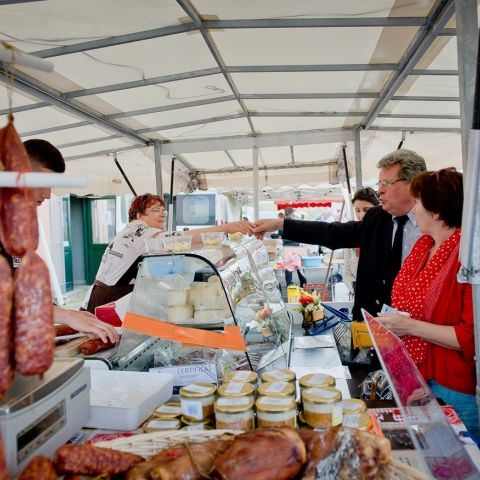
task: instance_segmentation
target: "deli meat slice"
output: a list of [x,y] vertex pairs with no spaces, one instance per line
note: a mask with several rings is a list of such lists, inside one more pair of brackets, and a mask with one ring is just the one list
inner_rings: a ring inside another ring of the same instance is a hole
[[15,367],[18,372],[24,375],[31,375],[42,374],[49,368],[53,361],[55,345],[55,330],[53,324],[53,310],[50,285],[50,278],[48,270],[42,259],[35,252],[30,252],[23,257],[21,265],[16,271],[14,277],[14,304],[15,326],[14,344],[15,348]]

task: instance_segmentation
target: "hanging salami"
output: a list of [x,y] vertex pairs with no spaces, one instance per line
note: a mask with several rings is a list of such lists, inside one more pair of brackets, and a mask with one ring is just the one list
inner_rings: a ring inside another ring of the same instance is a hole
[[16,371],[24,375],[30,375],[43,374],[50,366],[53,360],[55,344],[55,330],[53,324],[53,309],[51,295],[49,272],[42,259],[34,252],[28,252],[23,258],[20,266],[14,274],[14,307],[15,329],[14,343],[15,347],[15,361]]
[[13,291],[13,281],[11,268],[7,260],[2,256],[0,256],[0,347],[0,398],[4,396],[12,382],[13,378],[12,357],[12,340],[13,340],[11,328],[12,303]]

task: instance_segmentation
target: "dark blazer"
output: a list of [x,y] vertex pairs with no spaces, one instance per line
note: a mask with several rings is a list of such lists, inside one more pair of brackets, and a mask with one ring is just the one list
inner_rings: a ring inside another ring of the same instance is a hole
[[389,272],[386,259],[390,253],[392,242],[393,222],[392,217],[379,206],[368,209],[363,221],[331,222],[284,220],[284,237],[299,242],[324,246],[332,250],[344,248],[360,248],[360,254],[356,282],[353,315],[354,320],[364,320],[359,309],[363,308],[373,314],[379,312],[383,303],[390,304],[393,281],[398,272]]

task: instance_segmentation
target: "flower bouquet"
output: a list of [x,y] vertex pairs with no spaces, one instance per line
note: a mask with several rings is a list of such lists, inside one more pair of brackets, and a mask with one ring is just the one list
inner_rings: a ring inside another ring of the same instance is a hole
[[300,305],[299,309],[303,316],[303,321],[302,326],[305,330],[309,330],[317,322],[323,320],[324,316],[324,310],[321,304],[321,300],[319,296],[315,291],[311,293],[302,290],[299,300]]

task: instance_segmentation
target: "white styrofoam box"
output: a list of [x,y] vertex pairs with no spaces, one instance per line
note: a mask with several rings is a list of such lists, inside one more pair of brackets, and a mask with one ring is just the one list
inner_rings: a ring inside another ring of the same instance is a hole
[[172,394],[174,376],[167,373],[160,373],[125,371],[107,371],[90,369],[91,379],[90,402],[90,416],[88,422],[83,426],[87,427],[126,431],[136,429],[146,420],[159,405],[167,401]]

